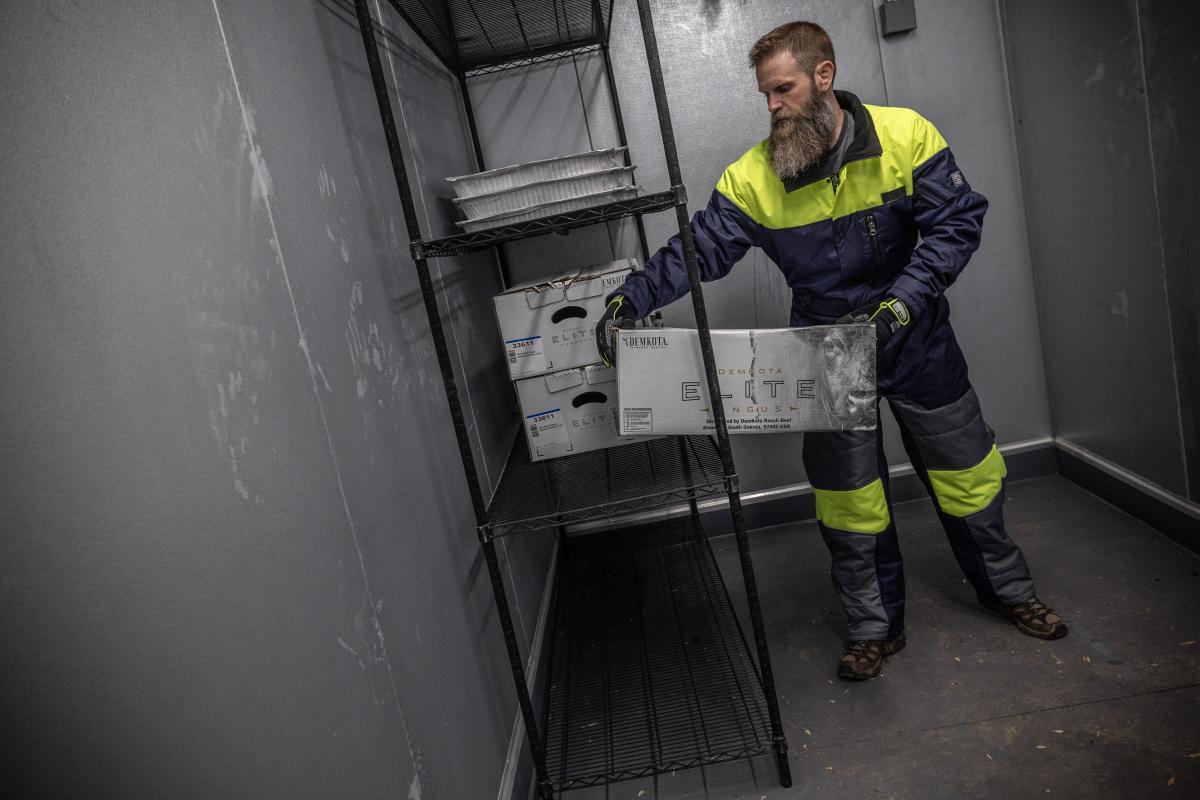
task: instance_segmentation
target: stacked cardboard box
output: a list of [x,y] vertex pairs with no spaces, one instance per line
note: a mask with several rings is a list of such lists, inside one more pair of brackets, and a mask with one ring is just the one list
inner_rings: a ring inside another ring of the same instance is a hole
[[590,267],[556,279],[514,286],[493,298],[509,374],[518,397],[531,460],[540,460],[619,445],[647,436],[622,436],[618,430],[616,372],[598,365],[594,331],[605,309],[604,298],[621,284],[638,262],[627,259]]
[[[877,423],[875,330],[872,324],[824,325],[798,329],[711,330],[712,347],[727,429],[730,434],[874,429]],[[620,427],[622,434],[713,434],[715,426],[697,330],[662,328],[618,331],[618,355]]]

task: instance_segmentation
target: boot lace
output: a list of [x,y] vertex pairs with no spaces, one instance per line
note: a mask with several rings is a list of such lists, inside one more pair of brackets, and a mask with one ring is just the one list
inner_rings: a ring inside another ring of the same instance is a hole
[[861,657],[866,655],[869,647],[869,642],[860,640],[858,641],[850,642],[847,653],[856,657]]

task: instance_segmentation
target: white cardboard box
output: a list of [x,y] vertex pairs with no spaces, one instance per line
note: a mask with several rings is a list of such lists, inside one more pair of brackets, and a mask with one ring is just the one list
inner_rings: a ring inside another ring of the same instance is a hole
[[515,381],[531,460],[536,461],[620,445],[654,436],[619,436],[617,422],[617,398],[616,369],[593,365]]
[[[715,362],[729,434],[872,429],[876,426],[875,333],[872,324],[819,326],[799,329],[711,330]],[[711,434],[715,431],[697,330],[664,328],[619,330],[617,361],[621,433],[626,434]]]
[[635,259],[624,260],[584,268],[575,273],[552,280],[515,286],[496,296],[494,302],[500,334],[504,347],[511,380],[592,364],[598,360],[595,338],[595,328],[604,310],[605,297],[620,286],[631,271],[638,267]]

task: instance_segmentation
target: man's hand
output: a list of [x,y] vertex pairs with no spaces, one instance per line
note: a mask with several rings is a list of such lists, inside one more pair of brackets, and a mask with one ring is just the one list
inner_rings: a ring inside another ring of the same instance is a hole
[[611,367],[615,365],[616,359],[616,327],[631,328],[636,320],[636,315],[626,300],[624,296],[617,294],[610,299],[604,313],[596,327],[596,345],[602,362],[605,367]]
[[878,303],[863,306],[836,320],[836,324],[874,322],[877,336],[877,344],[881,349],[893,335],[911,323],[912,317],[906,304],[896,297],[888,297]]

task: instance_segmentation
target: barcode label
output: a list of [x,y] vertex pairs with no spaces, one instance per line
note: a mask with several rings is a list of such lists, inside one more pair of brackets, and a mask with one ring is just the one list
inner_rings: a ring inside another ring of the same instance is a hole
[[516,377],[524,375],[540,373],[552,368],[553,364],[548,363],[543,345],[543,340],[541,336],[532,336],[518,339],[508,340],[504,343],[511,376]]
[[543,456],[567,448],[564,452],[568,451],[570,447],[570,435],[566,426],[563,412],[558,407],[526,416],[525,421],[529,441],[536,449],[538,455]]
[[621,434],[634,434],[649,433],[653,431],[653,412],[651,408],[623,408],[622,413],[622,419]]

